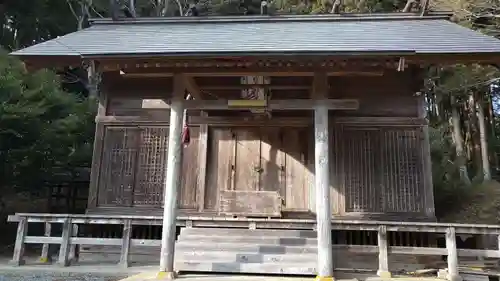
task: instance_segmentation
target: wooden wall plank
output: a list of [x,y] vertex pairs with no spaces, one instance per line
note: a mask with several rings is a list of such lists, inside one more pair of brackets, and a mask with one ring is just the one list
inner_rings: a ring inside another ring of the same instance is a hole
[[283,159],[282,155],[283,153],[281,149],[282,145],[281,140],[281,129],[272,129],[262,128],[260,134],[260,166],[263,170],[259,175],[259,190],[264,191],[275,191],[280,193],[282,189],[281,184],[283,183],[281,179],[283,178],[282,173],[284,173],[285,163],[281,163]]
[[208,154],[207,183],[205,191],[205,210],[210,210],[214,211],[218,210],[219,190],[229,190],[233,187],[231,183],[232,177],[232,171],[231,166],[234,159],[234,142],[230,128],[209,127],[209,146]]
[[236,141],[235,164],[235,181],[233,190],[245,190],[247,191],[252,190],[256,191],[260,189],[259,183],[260,175],[258,169],[262,169],[260,161],[261,150],[260,133],[258,129],[252,128],[240,128],[232,130],[236,136],[235,143]]
[[[197,161],[198,167],[197,197],[198,207],[198,211],[202,212],[205,207],[205,191],[207,183],[207,179],[208,145],[208,125],[204,124],[200,125],[198,141],[198,157]],[[202,112],[201,115],[202,117],[206,117],[208,113]]]
[[337,86],[331,89],[330,98],[359,99],[359,110],[355,111],[338,111],[334,113],[338,116],[411,116],[418,117],[419,105],[418,98],[415,94],[416,89],[413,87],[414,81],[411,72],[402,72],[388,73],[383,76],[377,77],[337,77],[331,78],[331,84]]
[[[104,143],[104,136],[105,128],[103,124],[96,122],[95,134],[94,138],[93,149],[93,154],[91,168],[91,172],[89,188],[88,204],[88,208],[92,208],[97,206],[98,188],[99,184],[100,176],[99,176],[101,168],[102,150]],[[106,111],[108,106],[108,94],[104,91],[100,91],[98,97],[98,107],[96,119],[106,115]]]
[[308,170],[306,161],[307,147],[307,138],[304,137],[305,130],[290,128],[283,128],[283,150],[285,154],[285,180],[285,191],[283,195],[285,200],[285,210],[294,211],[309,211],[309,199],[310,201],[309,187],[307,177]]
[[179,209],[197,209],[198,207],[197,201],[199,169],[198,162],[198,157],[199,127],[190,127],[191,140],[188,146],[184,148],[183,152],[182,173],[182,180],[181,189],[179,192]]

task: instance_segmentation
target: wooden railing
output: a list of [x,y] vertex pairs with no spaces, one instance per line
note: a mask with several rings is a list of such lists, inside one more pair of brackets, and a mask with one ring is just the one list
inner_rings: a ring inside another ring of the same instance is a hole
[[[132,227],[139,225],[162,225],[162,218],[157,216],[109,216],[87,215],[43,214],[20,213],[15,215],[9,216],[8,221],[18,223],[17,236],[14,249],[12,264],[17,265],[23,264],[24,244],[43,244],[41,260],[48,260],[48,244],[60,244],[58,263],[63,266],[68,266],[76,245],[108,245],[121,247],[120,266],[129,266],[130,246],[157,247],[161,246],[161,241],[154,239],[132,239]],[[452,281],[459,276],[458,257],[500,258],[500,250],[470,249],[457,249],[456,235],[494,235],[500,242],[500,226],[490,225],[396,222],[374,221],[361,221],[333,220],[332,225],[332,230],[376,231],[378,235],[378,245],[333,245],[334,249],[344,249],[357,253],[378,253],[378,276],[390,276],[390,270],[388,258],[391,254],[423,255],[427,256],[438,255],[447,256],[447,269],[442,276]],[[237,228],[264,229],[315,229],[315,221],[304,219],[257,219],[235,218],[187,217],[178,217],[178,225],[188,227],[211,227],[215,226]],[[390,246],[388,242],[388,232],[408,232],[445,234],[446,242],[446,248],[432,247],[414,247]],[[123,234],[121,238],[76,237],[75,233],[78,229],[74,225],[90,225],[88,224],[113,225],[121,225],[123,229]],[[45,236],[27,236],[28,223],[45,223]],[[52,224],[62,224],[62,235],[58,237],[50,237],[50,229]]]

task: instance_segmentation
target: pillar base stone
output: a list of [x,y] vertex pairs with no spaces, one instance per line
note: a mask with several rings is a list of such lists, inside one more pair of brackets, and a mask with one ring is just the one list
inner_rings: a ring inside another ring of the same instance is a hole
[[335,281],[334,277],[330,276],[317,276],[315,279],[315,281]]
[[440,279],[444,279],[450,281],[461,281],[464,279],[459,275],[450,275],[447,269],[443,270],[439,270],[438,273],[438,278]]
[[377,271],[377,276],[381,278],[392,278],[392,276],[391,272],[387,271],[379,271],[381,270]]
[[25,260],[16,261],[14,260],[10,260],[8,263],[8,265],[13,266],[21,266],[26,264]]
[[39,262],[44,263],[50,263],[52,262],[50,258],[46,257],[41,257],[39,260]]
[[169,272],[159,271],[156,276],[156,280],[172,280],[176,279],[177,275],[176,272]]

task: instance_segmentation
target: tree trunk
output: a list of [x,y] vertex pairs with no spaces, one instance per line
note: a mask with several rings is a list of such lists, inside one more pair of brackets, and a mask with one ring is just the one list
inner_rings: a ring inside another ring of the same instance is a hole
[[489,89],[487,94],[488,98],[488,110],[489,114],[490,132],[491,139],[493,140],[493,145],[494,143],[493,149],[490,149],[491,160],[493,161],[493,166],[495,170],[498,168],[498,160],[496,146],[496,131],[495,114],[493,106],[492,93],[491,89]]
[[454,96],[451,95],[452,120],[453,128],[453,139],[455,144],[456,152],[456,164],[458,167],[460,173],[460,177],[461,181],[467,184],[471,183],[469,178],[465,160],[463,143],[462,132],[460,122],[460,118]]
[[477,116],[479,128],[480,142],[481,149],[482,165],[484,180],[487,181],[491,180],[491,173],[489,160],[488,149],[488,145],[485,121],[485,118],[483,104],[483,100],[481,97],[476,103],[477,112]]
[[135,5],[135,0],[129,0],[129,9],[131,13],[134,18],[138,16],[137,15]]
[[470,138],[472,150],[473,160],[473,165],[475,169],[475,177],[478,177],[479,180],[484,180],[483,173],[482,157],[480,135],[478,125],[478,119],[476,107],[477,102],[476,101],[476,97],[475,93],[470,93],[469,98],[469,102],[468,106],[469,112],[469,122]]

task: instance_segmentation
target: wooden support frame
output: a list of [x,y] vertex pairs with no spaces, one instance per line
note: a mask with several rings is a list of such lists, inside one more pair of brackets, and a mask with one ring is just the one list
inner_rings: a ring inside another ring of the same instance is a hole
[[430,217],[435,217],[434,192],[433,185],[432,172],[432,168],[431,151],[430,144],[429,127],[428,123],[426,119],[425,100],[422,95],[419,99],[418,107],[419,105],[418,117],[422,120],[426,121],[422,128],[423,132],[424,139],[422,153],[423,153],[424,167],[424,197],[426,209],[425,210],[426,215]]
[[391,273],[389,269],[389,265],[388,254],[389,248],[387,238],[387,230],[386,226],[383,226],[383,225],[379,227],[378,232],[378,239],[379,267],[377,273],[378,276],[382,278],[391,278]]
[[[273,66],[225,67],[218,66],[214,67],[159,67],[137,68],[126,68],[120,75],[125,78],[145,78],[143,77],[155,78],[172,77],[181,73],[188,76],[195,77],[229,77],[252,76],[294,77],[306,76],[313,77],[316,71],[320,71],[325,72],[327,76],[331,77],[336,76],[382,76],[387,69],[381,66],[356,68],[350,68],[327,65],[325,62],[315,66],[311,65],[297,66]],[[116,71],[116,68],[110,68],[111,71]]]
[[[42,248],[42,252],[40,258],[40,262],[45,263],[46,263],[50,262],[49,251],[49,244],[45,243],[47,244],[43,244]],[[50,222],[45,222],[44,225],[44,235],[45,237],[49,237],[51,236],[51,232],[52,226]]]
[[459,274],[458,261],[458,255],[456,241],[456,233],[455,228],[449,227],[445,234],[447,254],[447,261],[448,265],[447,280],[452,281],[461,281],[462,279]]
[[124,268],[130,267],[129,266],[129,258],[130,250],[132,235],[132,224],[130,220],[127,220],[123,225],[123,235],[121,249],[120,260],[119,265]]
[[[260,126],[279,127],[283,126],[296,127],[303,127],[310,126],[313,122],[311,118],[295,117],[275,117],[271,119],[255,119],[248,117],[233,117],[229,118],[213,116],[188,116],[188,123],[192,126],[205,125],[227,127],[238,127],[242,126],[251,127]],[[146,124],[165,125],[169,124],[169,120],[159,119],[155,119],[145,116],[104,116],[96,118],[96,122],[105,125],[120,125],[124,124],[131,125]]]
[[[207,179],[207,173],[208,151],[208,124],[201,124],[199,132],[198,149],[198,166],[199,170],[198,171],[197,186],[198,190],[197,193],[197,197],[198,209],[200,212],[204,210],[205,206],[205,194]],[[208,115],[206,112],[202,112],[201,115],[203,117],[207,117]]]
[[[98,183],[100,171],[100,162],[102,158],[103,149],[104,143],[104,138],[105,128],[103,124],[96,122],[95,133],[93,147],[93,154],[91,167],[90,184],[89,189],[88,204],[87,204],[89,208],[96,207],[98,198]],[[98,95],[98,107],[96,120],[104,116],[105,118],[108,104],[108,97],[106,91],[101,91]]]
[[10,262],[11,265],[18,266],[25,264],[25,262],[23,259],[25,245],[26,241],[26,237],[28,228],[28,220],[25,216],[18,221],[18,224],[15,244],[14,247],[13,259]]
[[62,233],[61,245],[59,253],[58,261],[58,265],[64,267],[69,266],[69,261],[70,243],[71,233],[72,231],[71,218],[66,218],[63,224]]
[[[390,254],[419,255],[448,255],[448,270],[441,276],[451,281],[462,280],[459,276],[458,257],[473,257],[500,258],[500,252],[496,250],[474,249],[456,249],[455,235],[462,234],[500,235],[500,226],[490,225],[400,222],[331,220],[331,228],[337,230],[355,230],[378,231],[379,242],[377,246],[361,245],[332,245],[333,250],[347,250],[352,253],[379,253],[379,273],[384,271],[386,264],[384,258]],[[61,237],[27,236],[25,231],[18,232],[13,260],[22,260],[23,256],[20,250],[26,244],[60,244],[60,257],[65,252],[63,245],[73,246],[78,245],[97,245],[122,246],[120,264],[125,260],[128,253],[127,248],[131,246],[138,247],[157,247],[161,246],[161,241],[149,239],[131,239],[130,234],[132,225],[159,225],[163,222],[161,217],[147,216],[114,216],[51,214],[18,214],[9,216],[8,222],[18,222],[18,229],[27,229],[29,223],[35,223],[46,222],[52,224],[59,224],[70,225],[70,223],[95,224],[105,224],[123,225],[125,231],[122,238],[77,237],[66,240],[64,232]],[[265,219],[196,217],[178,217],[178,224],[188,227],[214,227],[208,223],[221,223],[226,222],[228,226],[244,229],[295,229],[312,230],[315,226],[314,220],[301,220],[283,219],[271,220]],[[447,242],[446,248],[391,246],[384,242],[384,235],[389,231],[400,232],[445,233]]]
[[328,81],[326,73],[317,73],[314,77],[312,97],[319,99],[314,102],[314,123],[315,145],[315,159],[314,163],[315,169],[315,178],[316,218],[318,238],[318,264],[317,266],[318,278],[333,278],[333,259],[331,231],[331,226],[330,222],[331,218],[330,189],[329,138],[328,111],[330,108],[327,103],[322,102],[328,95]]
[[[319,105],[320,105],[328,110],[357,110],[359,107],[359,101],[355,99],[328,99],[324,97],[323,98],[314,100],[312,99],[301,99],[279,100],[271,100],[267,101],[267,105],[263,104],[262,106],[274,111],[279,110],[313,110]],[[243,108],[255,108],[250,105],[246,106],[231,106],[231,100],[189,100],[185,102],[185,108],[189,110],[240,110]]]
[[174,257],[176,233],[176,222],[177,194],[182,181],[181,177],[182,161],[182,145],[181,140],[182,132],[184,92],[185,88],[182,75],[176,75],[174,78],[174,88],[173,99],[170,112],[169,145],[167,151],[167,168],[165,172],[164,197],[164,205],[162,238],[160,258],[160,273],[170,275],[174,275]]

